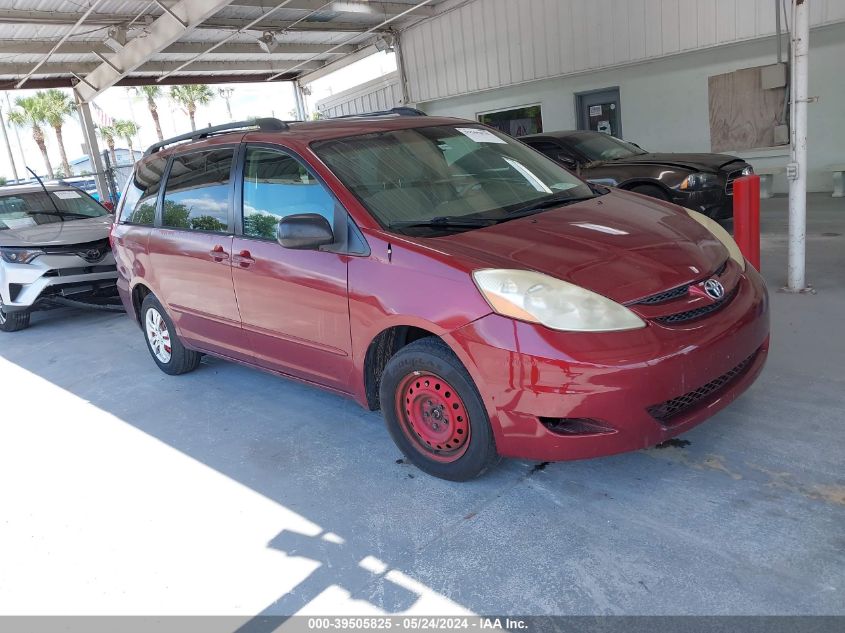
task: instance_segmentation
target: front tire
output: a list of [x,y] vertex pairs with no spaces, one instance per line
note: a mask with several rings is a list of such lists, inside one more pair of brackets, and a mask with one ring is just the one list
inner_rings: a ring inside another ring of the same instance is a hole
[[201,355],[197,352],[186,348],[179,339],[172,321],[161,304],[154,295],[150,294],[143,301],[141,311],[141,324],[144,331],[147,346],[154,361],[163,372],[169,375],[179,375],[190,372],[197,368],[200,363]]
[[19,331],[28,328],[30,324],[30,311],[17,311],[7,312],[4,310],[2,298],[0,298],[0,331],[7,332]]
[[484,404],[471,377],[460,361],[444,342],[434,337],[428,337],[414,342],[403,348],[392,357],[385,368],[380,382],[380,401],[387,428],[393,440],[407,458],[421,470],[435,477],[455,481],[464,481],[478,477],[499,461],[494,439]]

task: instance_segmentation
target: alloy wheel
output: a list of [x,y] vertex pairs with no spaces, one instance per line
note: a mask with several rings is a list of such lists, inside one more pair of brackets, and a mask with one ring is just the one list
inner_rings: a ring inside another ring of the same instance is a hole
[[147,335],[148,341],[155,357],[162,363],[166,364],[170,362],[172,356],[172,352],[170,334],[165,321],[161,314],[154,308],[148,308],[145,319],[146,325],[145,331]]

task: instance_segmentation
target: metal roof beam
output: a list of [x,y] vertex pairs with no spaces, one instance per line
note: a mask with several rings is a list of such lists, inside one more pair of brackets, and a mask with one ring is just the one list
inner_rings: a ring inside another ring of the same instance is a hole
[[[55,44],[51,41],[14,39],[16,40],[0,40],[0,54],[28,54],[37,55],[49,53]],[[98,53],[110,55],[113,51],[101,41],[66,41],[55,54],[60,55],[76,55]],[[277,43],[272,55],[278,54],[293,55],[309,55],[322,53],[333,47],[327,44]],[[268,55],[258,47],[257,43],[241,42],[237,43],[228,43],[216,49],[214,54],[241,55]],[[162,50],[163,54],[197,54],[210,47],[209,42],[177,42]],[[354,52],[356,47],[351,45],[330,51],[328,55],[342,55]]]
[[[11,9],[0,9],[0,24],[28,24],[40,26],[69,26],[75,24],[82,13],[34,11]],[[283,31],[283,30],[361,33],[368,30],[367,24],[330,21],[304,21],[289,29],[290,20],[268,20],[260,24],[260,30]],[[129,23],[135,19],[136,15],[93,13],[84,22],[89,26],[109,26]],[[208,29],[237,30],[250,21],[243,18],[228,18],[214,17],[193,28]],[[387,28],[376,30],[387,31]]]
[[88,102],[129,74],[153,56],[174,43],[204,21],[229,4],[233,0],[181,0],[169,8],[169,12],[159,17],[150,25],[146,37],[134,39],[118,52],[111,56],[108,63],[103,63],[85,76],[86,82],[76,85],[76,90],[82,100]]
[[[300,10],[357,14],[368,14],[380,18],[399,14],[408,9],[408,4],[393,2],[372,2],[361,0],[337,0],[324,7],[326,0],[296,0],[286,8]],[[266,7],[267,0],[233,0],[232,6],[261,7]],[[434,8],[424,7],[419,10],[418,15],[429,17],[434,16]]]
[[[239,61],[235,60],[223,62],[198,62],[191,64],[189,73],[216,72],[224,73],[238,71],[284,72],[291,64],[291,60],[270,60]],[[33,78],[45,75],[68,75],[70,70],[79,75],[90,74],[102,65],[97,62],[83,62],[72,64],[61,62],[48,62],[41,66]],[[175,71],[184,62],[174,61],[148,61],[134,69],[133,73],[165,73]],[[18,76],[25,75],[31,68],[32,64],[18,63],[8,63],[0,62],[0,76]],[[314,70],[320,67],[320,62],[313,61],[307,63],[298,69]],[[90,81],[86,75],[85,81]]]

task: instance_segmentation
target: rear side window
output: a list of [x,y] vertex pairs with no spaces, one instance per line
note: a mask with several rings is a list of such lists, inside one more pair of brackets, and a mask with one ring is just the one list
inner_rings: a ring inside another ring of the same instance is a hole
[[157,156],[147,160],[139,162],[128,183],[122,201],[119,221],[123,223],[152,226],[154,224],[156,203],[162,177],[166,164],[167,158]]
[[230,175],[234,153],[232,147],[193,153],[174,157],[165,189],[162,216],[162,226],[190,230],[218,232],[227,232],[229,227]]
[[275,239],[278,222],[286,216],[294,214],[313,213],[321,215],[333,226],[335,202],[331,194],[315,176],[298,160],[283,152],[257,147],[248,147],[246,155],[243,185],[243,232],[245,236],[271,240]]

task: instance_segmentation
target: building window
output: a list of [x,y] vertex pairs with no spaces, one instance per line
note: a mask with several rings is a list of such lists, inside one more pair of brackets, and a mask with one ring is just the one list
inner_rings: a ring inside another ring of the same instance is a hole
[[479,122],[488,125],[514,137],[543,132],[542,123],[541,106],[535,105],[493,112],[482,113],[477,116]]

